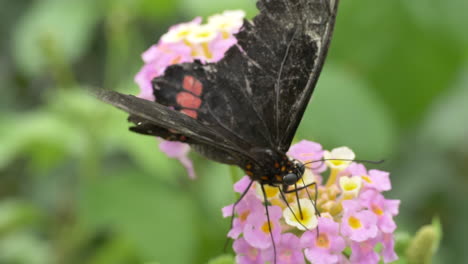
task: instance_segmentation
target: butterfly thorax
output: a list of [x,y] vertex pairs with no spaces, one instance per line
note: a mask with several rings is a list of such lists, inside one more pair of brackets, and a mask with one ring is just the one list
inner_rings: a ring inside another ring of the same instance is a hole
[[266,162],[261,165],[251,162],[249,162],[245,165],[244,170],[249,177],[254,180],[262,184],[267,184],[273,186],[277,186],[290,185],[285,182],[285,176],[294,174],[298,180],[301,178],[304,172],[304,168],[303,164],[299,161],[291,158],[284,154],[272,159],[266,159],[270,162]]

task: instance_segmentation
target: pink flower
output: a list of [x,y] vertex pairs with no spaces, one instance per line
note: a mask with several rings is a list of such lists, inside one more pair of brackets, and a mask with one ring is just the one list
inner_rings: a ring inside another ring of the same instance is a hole
[[242,178],[236,183],[234,185],[234,190],[238,193],[242,194],[246,189],[248,187],[252,180],[247,176],[245,176]]
[[[247,219],[247,222],[244,229],[244,237],[249,244],[257,248],[265,249],[272,246],[272,239],[270,233],[269,226],[265,209],[255,212],[251,212]],[[268,210],[270,219],[271,233],[275,241],[279,239],[281,232],[281,226],[279,220],[282,215],[282,211],[280,207],[276,206],[268,206]]]
[[354,163],[351,163],[345,171],[345,172],[349,173],[353,176],[356,176],[367,175],[367,170],[363,164],[352,162]]
[[381,253],[383,258],[384,263],[389,263],[397,260],[398,258],[394,250],[394,243],[395,245],[394,235],[391,233],[382,233],[382,239],[381,237],[383,248]]
[[399,200],[386,200],[383,195],[378,192],[374,190],[367,190],[361,194],[360,198],[363,205],[377,216],[378,220],[378,226],[381,231],[385,233],[390,233],[394,232],[396,228],[396,224],[392,217],[398,214]]
[[[304,256],[302,252],[302,248],[300,243],[300,239],[291,233],[286,233],[281,236],[279,242],[276,246],[277,255],[277,259],[276,264],[305,264]],[[264,251],[264,260],[273,263],[274,259],[273,248],[271,247]]]
[[153,93],[152,81],[154,78],[162,75],[167,67],[173,64],[178,63],[188,62],[193,60],[190,53],[191,52],[190,48],[182,43],[175,43],[169,44],[159,43],[158,45],[154,45],[142,54],[142,58],[145,64],[135,77],[135,82],[140,86],[140,93],[137,97],[153,101],[155,100]]
[[[287,154],[293,158],[299,160],[304,163],[322,160],[324,152],[321,145],[317,143],[305,140],[303,140],[298,143],[291,146]],[[315,162],[307,165],[308,168],[312,169],[313,172],[318,174],[326,170],[326,166],[324,162]]]
[[352,252],[350,258],[350,262],[353,264],[377,264],[380,258],[379,257],[375,250],[375,247],[378,241],[377,239],[371,239],[366,241],[360,242],[351,242],[351,246]]
[[359,211],[355,210],[357,206],[357,201],[348,200],[343,202],[343,206],[345,209],[345,213],[342,219],[341,224],[341,232],[344,236],[348,237],[352,240],[358,242],[362,242],[370,238],[376,238],[378,230],[377,225],[377,217],[373,213],[368,210],[363,210]]
[[233,36],[228,37],[230,38],[223,38],[221,34],[219,34],[216,39],[211,42],[209,47],[212,52],[212,57],[211,61],[216,62],[222,59],[223,58],[225,53],[229,48],[237,43],[237,39]]
[[162,141],[159,146],[161,150],[169,156],[169,157],[178,159],[181,163],[186,169],[188,173],[190,178],[194,179],[195,177],[195,172],[194,170],[192,161],[187,156],[190,149],[190,147],[186,144],[178,142],[172,141]]
[[305,255],[308,260],[315,264],[330,264],[339,263],[342,254],[341,253],[346,247],[344,239],[339,235],[339,224],[335,222],[331,219],[326,217],[321,217],[319,220],[318,230],[308,231],[301,237],[301,242],[305,250]]
[[241,264],[263,264],[265,263],[263,259],[262,258],[261,250],[252,246],[248,243],[246,241],[244,238],[240,238],[233,242],[233,248],[236,253],[236,263]]
[[367,176],[362,176],[366,187],[375,189],[379,191],[380,192],[387,191],[391,189],[391,183],[389,179],[389,173],[387,172],[382,171],[378,170],[370,170]]
[[[229,231],[228,236],[235,239],[243,232],[247,222],[248,217],[252,212],[256,212],[261,211],[264,207],[260,200],[259,201],[253,193],[249,193],[238,203],[235,209],[237,216],[233,221],[233,228]],[[223,210],[224,216],[227,217],[232,215],[232,205],[225,207],[227,209]]]

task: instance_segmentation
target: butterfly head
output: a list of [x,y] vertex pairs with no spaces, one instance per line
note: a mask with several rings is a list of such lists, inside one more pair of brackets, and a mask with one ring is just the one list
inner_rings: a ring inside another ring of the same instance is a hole
[[282,179],[282,183],[285,185],[293,185],[297,183],[302,177],[302,174],[303,176],[305,170],[305,166],[299,161],[293,159],[291,162],[293,167],[292,168],[287,174],[283,175]]

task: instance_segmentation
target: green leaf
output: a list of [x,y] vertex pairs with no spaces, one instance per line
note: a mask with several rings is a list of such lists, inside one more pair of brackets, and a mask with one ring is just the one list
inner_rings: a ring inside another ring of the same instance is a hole
[[14,200],[3,200],[0,204],[0,234],[4,237],[5,233],[12,232],[19,229],[24,226],[32,224],[39,220],[39,214],[37,210],[33,206],[22,201]]
[[234,264],[235,262],[235,260],[233,256],[229,255],[221,255],[223,256],[219,256],[209,261],[207,264]]
[[225,10],[240,9],[245,10],[249,16],[252,16],[258,12],[255,6],[255,1],[247,0],[225,0],[221,1],[217,0],[181,0],[181,8],[188,14],[192,16],[209,16],[214,14],[219,13]]
[[31,235],[26,233],[16,233],[8,236],[4,237],[0,240],[0,263],[16,263],[39,264],[49,264],[53,262],[52,252],[48,244],[44,240]]
[[[438,96],[450,85],[457,70],[463,62],[462,50],[463,44],[448,37],[444,28],[439,31],[432,27],[422,28],[409,13],[404,3],[414,1],[388,1],[380,2],[369,0],[361,1],[343,1],[339,13],[330,55],[334,59],[338,59],[362,78],[368,81],[375,93],[379,95],[391,111],[392,116],[401,128],[413,128],[419,121],[434,98]],[[416,8],[421,10],[430,9],[438,7],[430,7],[422,1],[417,1]],[[443,17],[431,20],[435,23],[442,22]],[[461,31],[465,29],[461,24],[457,24]],[[442,6],[447,3],[440,0]]]
[[428,112],[421,130],[422,137],[427,141],[431,142],[436,147],[447,151],[458,149],[463,144],[468,145],[468,140],[466,136],[468,133],[468,122],[461,121],[468,113],[468,63],[459,73],[451,90],[448,91],[434,102]]
[[65,63],[71,63],[76,61],[89,47],[93,30],[98,18],[98,8],[96,8],[96,2],[92,0],[69,1],[59,0],[44,0],[42,1],[35,1],[25,13],[19,22],[15,31],[12,44],[15,59],[19,69],[30,75],[34,76],[42,73],[51,60],[59,60]]
[[328,63],[323,72],[299,129],[297,138],[315,140],[329,149],[344,145],[348,146],[358,153],[358,157],[377,159],[388,156],[392,152],[396,139],[395,126],[389,112],[379,98],[372,91],[371,87],[363,80],[335,64]]
[[183,190],[173,189],[173,186],[165,186],[148,176],[138,172],[133,168],[127,169],[121,167],[110,170],[103,173],[108,176],[90,179],[82,189],[82,198],[79,202],[79,214],[87,229],[95,229],[104,228],[112,230],[117,230],[140,251],[143,259],[154,259],[164,263],[191,263],[195,252],[195,227],[192,220],[196,212],[190,197]]

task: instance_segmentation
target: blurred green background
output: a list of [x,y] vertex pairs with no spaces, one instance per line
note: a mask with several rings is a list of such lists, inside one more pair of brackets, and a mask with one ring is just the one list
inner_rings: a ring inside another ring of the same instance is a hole
[[[199,179],[191,182],[180,164],[159,152],[157,140],[127,132],[126,114],[99,102],[86,93],[86,88],[99,87],[137,94],[138,90],[132,79],[142,65],[140,54],[152,44],[173,24],[229,9],[242,8],[252,17],[256,12],[253,0],[14,0],[1,0],[0,18],[0,264],[34,264],[205,263],[221,253],[229,221],[221,217],[220,208],[234,201],[229,167],[205,160],[192,153]],[[296,138],[319,141],[328,149],[344,145],[351,147],[363,159],[387,159],[379,168],[392,172],[393,188],[388,197],[402,199],[401,212],[397,219],[400,230],[412,233],[421,225],[430,223],[433,216],[440,216],[445,234],[435,263],[467,263],[468,213],[467,206],[468,172],[468,0],[396,0],[386,1],[364,0],[344,0],[341,5],[331,50],[318,86]]]

